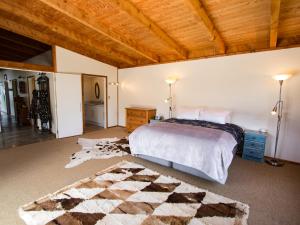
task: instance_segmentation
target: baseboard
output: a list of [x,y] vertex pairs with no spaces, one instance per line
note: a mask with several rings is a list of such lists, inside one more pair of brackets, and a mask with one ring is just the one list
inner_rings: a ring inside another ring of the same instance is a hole
[[117,127],[122,128],[126,128],[124,126],[116,125],[115,126],[111,126],[107,128],[119,128]]

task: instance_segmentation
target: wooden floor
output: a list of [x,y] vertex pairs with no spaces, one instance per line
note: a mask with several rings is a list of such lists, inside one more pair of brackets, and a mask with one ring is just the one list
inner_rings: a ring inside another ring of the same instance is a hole
[[55,139],[55,135],[53,134],[37,132],[30,126],[18,126],[14,118],[15,117],[10,117],[3,114],[2,113],[1,120],[2,127],[2,131],[0,134],[0,149],[5,149],[13,147],[25,145],[43,141],[48,140]]

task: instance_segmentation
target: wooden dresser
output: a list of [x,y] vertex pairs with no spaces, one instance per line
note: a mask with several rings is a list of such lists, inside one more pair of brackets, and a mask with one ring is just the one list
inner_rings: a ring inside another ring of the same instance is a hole
[[128,131],[128,132],[132,132],[134,130],[138,127],[145,124],[149,123],[149,120],[155,117],[156,113],[156,109],[151,108],[147,108],[129,107],[131,108],[126,108],[126,127]]

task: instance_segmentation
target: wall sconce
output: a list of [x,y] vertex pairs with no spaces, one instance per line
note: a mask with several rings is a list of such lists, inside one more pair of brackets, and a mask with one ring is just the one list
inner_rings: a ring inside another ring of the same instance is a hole
[[266,160],[267,163],[273,166],[283,166],[283,162],[282,162],[277,159],[276,158],[277,149],[278,145],[278,141],[280,132],[281,121],[283,116],[283,106],[282,93],[282,89],[283,81],[286,80],[292,76],[289,74],[279,74],[272,77],[279,82],[280,87],[279,92],[279,98],[272,110],[271,113],[273,116],[277,115],[277,126],[275,144],[275,149],[273,158]]
[[119,86],[119,82],[109,82],[109,85],[114,86]]
[[166,100],[165,98],[165,103],[169,103],[169,118],[172,118],[173,114],[173,101],[172,86],[177,80],[177,79],[173,77],[173,79],[171,76],[169,79],[168,77],[165,81],[169,86],[169,96]]

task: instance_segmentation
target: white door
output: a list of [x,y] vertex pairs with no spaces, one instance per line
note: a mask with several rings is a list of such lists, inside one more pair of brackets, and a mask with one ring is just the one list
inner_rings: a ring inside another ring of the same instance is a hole
[[82,96],[81,77],[80,75],[68,74],[64,74],[56,73],[56,94],[57,116],[57,135],[56,133],[57,138],[61,138],[79,135],[83,134],[83,126],[82,103]]

